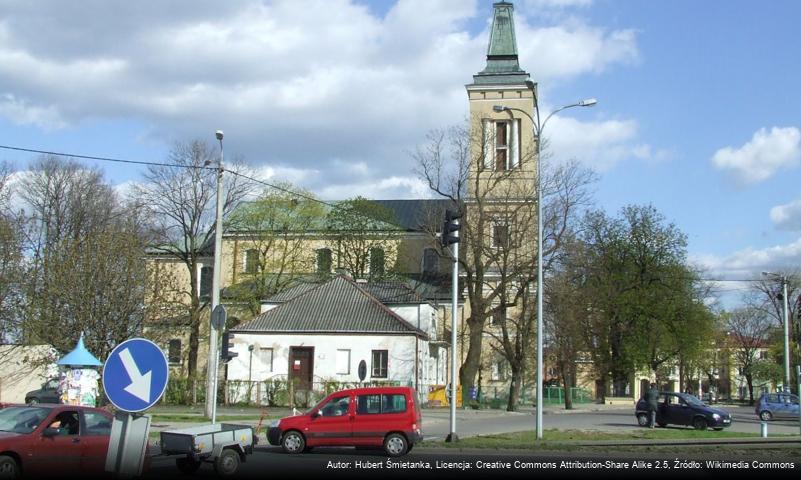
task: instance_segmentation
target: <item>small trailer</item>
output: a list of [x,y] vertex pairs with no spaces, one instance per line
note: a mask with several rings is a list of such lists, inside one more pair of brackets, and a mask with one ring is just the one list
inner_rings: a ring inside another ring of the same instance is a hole
[[230,477],[237,473],[240,463],[246,461],[246,455],[252,454],[257,439],[251,426],[222,423],[197,426],[160,432],[161,455],[182,455],[176,459],[176,467],[183,473],[191,474],[197,471],[203,462],[213,463],[217,474],[224,477]]

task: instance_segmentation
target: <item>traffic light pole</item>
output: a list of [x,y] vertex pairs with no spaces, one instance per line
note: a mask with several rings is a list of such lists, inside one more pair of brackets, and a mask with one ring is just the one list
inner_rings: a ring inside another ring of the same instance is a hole
[[[459,252],[458,229],[452,233],[457,239],[452,248],[453,256],[452,288],[451,333],[451,375],[450,382],[451,386],[450,397],[450,432],[446,439],[446,442],[454,442],[458,441],[458,437],[456,433],[456,415],[457,393],[456,373],[457,365],[457,312],[458,304],[457,300],[458,290],[458,264]],[[459,220],[453,220],[457,226]],[[446,236],[449,232],[443,232]]]

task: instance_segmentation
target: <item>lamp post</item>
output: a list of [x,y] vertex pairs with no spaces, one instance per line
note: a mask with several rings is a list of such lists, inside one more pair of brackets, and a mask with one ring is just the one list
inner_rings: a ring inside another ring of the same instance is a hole
[[769,272],[762,272],[763,276],[779,279],[782,285],[783,307],[784,346],[784,382],[783,391],[790,392],[790,363],[789,340],[789,317],[788,313],[789,309],[788,305],[787,280],[786,275]]
[[493,110],[497,112],[508,111],[518,111],[524,114],[531,120],[533,127],[533,133],[536,139],[537,177],[536,191],[537,195],[537,328],[537,364],[536,387],[536,425],[537,439],[542,440],[542,405],[543,397],[542,393],[543,379],[543,295],[542,242],[543,230],[542,209],[541,148],[541,140],[543,131],[549,119],[555,114],[563,110],[574,107],[591,107],[598,103],[594,97],[554,109],[542,122],[536,92],[536,84],[530,80],[525,83],[533,93],[535,117],[521,109],[499,105],[494,105]]
[[[223,146],[224,131],[217,130],[215,134],[220,144],[220,158],[217,172],[216,213],[214,255],[214,261],[212,287],[211,312],[220,304],[222,245],[223,188],[224,157]],[[217,384],[219,354],[217,344],[218,331],[210,314],[208,367],[208,373],[206,403],[206,415],[211,418],[213,424],[216,420]]]

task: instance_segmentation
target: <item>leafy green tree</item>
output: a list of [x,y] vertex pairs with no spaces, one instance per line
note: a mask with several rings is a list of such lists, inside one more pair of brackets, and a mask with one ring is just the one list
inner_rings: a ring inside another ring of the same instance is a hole
[[686,237],[651,206],[626,206],[617,218],[611,218],[602,212],[589,213],[584,221],[582,237],[588,252],[585,268],[587,295],[592,301],[585,331],[600,377],[612,381],[613,396],[622,396],[631,375],[639,369],[646,368],[658,374],[662,366],[678,360],[682,354],[701,349],[715,321],[704,304],[697,276],[686,265]]
[[378,279],[386,276],[393,268],[387,268],[386,262],[397,258],[399,234],[404,230],[398,225],[392,211],[371,200],[359,196],[352,199],[337,203],[335,207],[329,210],[326,219],[327,235],[336,246],[337,267],[346,269],[354,278]]
[[325,215],[322,203],[315,200],[312,193],[288,184],[281,184],[279,189],[266,189],[258,199],[242,204],[228,219],[227,228],[240,234],[247,248],[244,272],[239,277],[240,281],[229,288],[230,296],[247,304],[253,316],[260,312],[260,301],[291,286],[314,268],[314,259],[309,257],[307,250],[307,232],[321,229]]

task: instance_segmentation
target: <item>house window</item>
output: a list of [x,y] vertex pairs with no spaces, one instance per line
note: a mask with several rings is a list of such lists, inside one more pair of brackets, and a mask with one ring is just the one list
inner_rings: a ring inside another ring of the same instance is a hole
[[336,353],[336,373],[345,375],[350,374],[350,357],[351,351],[348,349],[338,349]]
[[437,273],[439,269],[438,263],[439,261],[439,256],[434,248],[425,248],[423,256],[423,273],[428,275],[432,275]]
[[273,372],[273,348],[260,348],[258,354],[259,360],[262,364],[266,372]]
[[370,272],[372,276],[380,276],[384,274],[385,268],[385,257],[384,250],[380,248],[371,248],[369,252],[370,258]]
[[323,248],[316,251],[317,259],[317,273],[323,275],[330,274],[332,265],[332,253],[331,249],[327,248]]
[[244,271],[251,274],[256,273],[258,269],[259,259],[259,253],[257,249],[249,249],[245,251],[244,264]]
[[372,350],[372,370],[371,377],[376,378],[387,378],[388,374],[388,350]]
[[509,229],[509,225],[505,224],[499,224],[497,223],[492,225],[492,244],[493,248],[508,248],[510,241]]
[[501,325],[504,320],[505,322],[506,314],[506,307],[501,307],[500,310],[494,311],[490,318],[490,326],[496,326]]
[[759,356],[760,359],[764,360],[768,359],[768,352],[763,350],[764,351],[760,351]]
[[212,292],[212,284],[213,268],[208,266],[202,266],[200,274],[200,284],[199,293],[201,297],[209,297]]
[[168,346],[168,359],[170,364],[181,364],[181,339],[170,339]]
[[505,366],[503,360],[497,360],[492,363],[491,368],[491,380],[496,381],[502,381],[505,377]]

